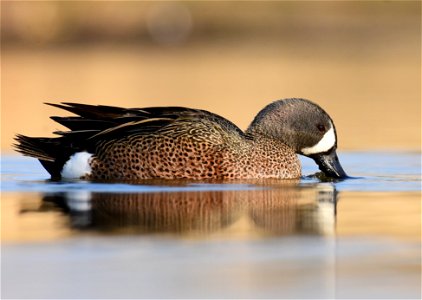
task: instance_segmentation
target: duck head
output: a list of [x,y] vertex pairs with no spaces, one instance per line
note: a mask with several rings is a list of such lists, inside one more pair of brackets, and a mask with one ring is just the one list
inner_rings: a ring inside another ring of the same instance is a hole
[[320,107],[309,100],[296,98],[277,100],[270,104],[260,111],[248,128],[247,133],[254,135],[263,135],[275,139],[280,140],[295,150],[296,153],[312,158],[316,162],[320,169],[326,176],[336,178],[346,178],[347,176],[340,163],[336,153],[337,145],[337,136],[335,127],[333,122],[329,115]]

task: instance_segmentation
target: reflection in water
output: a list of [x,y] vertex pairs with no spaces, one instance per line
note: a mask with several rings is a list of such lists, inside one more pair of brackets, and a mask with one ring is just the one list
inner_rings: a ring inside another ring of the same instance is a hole
[[219,190],[188,190],[152,192],[128,193],[94,192],[79,190],[44,195],[42,209],[51,208],[51,202],[56,210],[58,206],[70,216],[71,226],[77,229],[86,229],[110,232],[122,231],[135,233],[175,233],[184,234],[188,233],[207,234],[228,228],[238,223],[238,229],[260,234],[281,235],[302,233],[307,234],[330,235],[334,233],[337,194],[333,185],[325,183],[310,186],[284,185],[278,185],[254,186],[254,189],[244,190],[240,189],[230,190],[225,189]]

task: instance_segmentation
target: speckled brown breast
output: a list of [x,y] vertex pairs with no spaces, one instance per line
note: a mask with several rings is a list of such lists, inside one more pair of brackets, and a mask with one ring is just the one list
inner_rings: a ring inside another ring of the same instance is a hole
[[97,146],[95,156],[91,162],[92,172],[88,179],[101,180],[132,180],[154,178],[174,179],[175,178],[204,179],[208,178],[219,179],[248,178],[298,178],[301,174],[300,162],[292,149],[280,142],[263,137],[246,138],[210,120],[204,120],[192,122],[188,120],[178,121],[156,132],[145,135],[133,135],[117,140],[101,142]]

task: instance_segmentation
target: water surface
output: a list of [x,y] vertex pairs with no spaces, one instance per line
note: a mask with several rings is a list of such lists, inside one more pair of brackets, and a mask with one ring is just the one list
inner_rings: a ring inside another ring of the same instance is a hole
[[354,178],[342,181],[323,182],[314,175],[318,168],[308,159],[303,160],[304,178],[292,181],[270,180],[216,182],[168,181],[146,181],[135,183],[50,182],[46,173],[37,161],[16,156],[2,156],[2,165],[2,298],[122,298],[163,297],[180,298],[345,298],[421,298],[420,189],[420,153],[353,152],[339,154],[344,168]]

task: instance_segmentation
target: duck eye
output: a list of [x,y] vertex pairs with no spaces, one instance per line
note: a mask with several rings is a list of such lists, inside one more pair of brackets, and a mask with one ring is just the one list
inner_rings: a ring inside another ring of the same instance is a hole
[[325,132],[325,126],[321,124],[318,124],[317,127],[320,132]]

